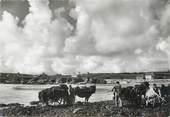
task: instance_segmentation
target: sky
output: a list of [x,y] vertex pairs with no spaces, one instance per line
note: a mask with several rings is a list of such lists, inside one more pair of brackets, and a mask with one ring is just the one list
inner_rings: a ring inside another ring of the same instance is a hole
[[93,72],[107,73],[132,72],[155,71],[162,71],[170,69],[170,0],[0,0],[0,72],[15,72],[35,74],[43,73],[52,74],[60,73],[65,74],[71,74]]

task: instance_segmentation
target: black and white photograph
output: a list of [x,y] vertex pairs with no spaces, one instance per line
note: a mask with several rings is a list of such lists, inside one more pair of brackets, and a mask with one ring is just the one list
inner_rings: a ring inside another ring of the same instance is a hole
[[170,0],[0,0],[0,117],[170,117]]

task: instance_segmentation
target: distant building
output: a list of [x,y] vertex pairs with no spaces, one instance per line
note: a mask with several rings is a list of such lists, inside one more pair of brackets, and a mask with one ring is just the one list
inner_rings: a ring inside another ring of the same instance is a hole
[[160,79],[170,79],[170,72],[148,72],[144,74],[146,75],[145,76],[146,80]]
[[150,73],[145,73],[145,77],[146,81],[150,81],[154,79],[155,77],[153,76],[155,76],[153,72],[148,72]]
[[145,81],[143,80],[149,81],[153,80],[155,77],[155,76],[153,72],[145,72],[147,73],[137,74],[136,76],[136,80],[141,81]]

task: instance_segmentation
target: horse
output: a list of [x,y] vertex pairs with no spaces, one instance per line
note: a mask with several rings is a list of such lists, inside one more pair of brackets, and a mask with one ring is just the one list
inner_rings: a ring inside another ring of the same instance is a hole
[[126,87],[121,89],[120,97],[124,102],[126,101],[131,104],[134,105],[138,105],[142,106],[144,104],[144,100],[145,94],[149,86],[149,83],[148,82],[144,82],[139,85],[131,86]]
[[86,86],[82,87],[77,86],[76,88],[75,86],[75,95],[79,96],[77,97],[85,98],[85,102],[88,102],[89,99],[92,94],[96,92],[96,87],[97,86],[93,85],[89,87]]
[[50,88],[47,88],[39,92],[38,97],[40,102],[44,104],[48,105],[48,102],[50,98],[51,92]]
[[131,86],[127,86],[129,87],[125,87],[121,89],[120,98],[124,101],[131,102],[133,96],[131,94],[133,87]]
[[60,103],[63,102],[63,104],[67,104],[68,102],[69,95],[68,93],[68,89],[67,85],[62,85],[58,86],[54,86],[50,88],[45,89],[39,92],[38,98],[40,99],[38,100],[44,104],[48,105],[50,100],[52,102],[55,104],[56,101],[58,104],[62,104]]
[[170,95],[170,84],[167,85],[169,86],[165,86],[163,83],[160,88],[161,96],[165,98],[169,97]]

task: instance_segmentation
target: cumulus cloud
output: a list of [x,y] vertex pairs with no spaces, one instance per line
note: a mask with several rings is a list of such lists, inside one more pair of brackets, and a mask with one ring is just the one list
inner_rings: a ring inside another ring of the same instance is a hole
[[[148,46],[152,45],[156,41],[159,34],[159,29],[157,29],[157,23],[153,16],[153,12],[149,10],[151,9],[150,4],[155,4],[155,2],[150,2],[138,0],[137,1],[131,0],[126,0],[128,1],[122,0],[108,0],[99,2],[96,0],[90,1],[92,0],[84,0],[80,1],[76,1],[77,6],[75,9],[78,15],[77,28],[76,35],[71,39],[67,39],[66,46],[66,50],[76,50],[75,47],[69,47],[70,43],[74,43],[77,47],[78,46],[82,43],[95,42],[94,45],[95,49],[100,53],[110,53],[119,51],[123,51],[129,49],[134,49],[138,47]],[[134,43],[134,46],[131,46],[131,42]],[[82,46],[78,47],[76,48],[82,48]],[[68,41],[68,45],[67,47],[67,43]],[[83,44],[86,45],[87,47],[87,44]]]
[[[57,73],[69,73],[71,74],[79,72],[131,72],[144,71],[165,70],[169,68],[168,63],[170,55],[169,52],[169,16],[169,5],[167,0],[110,0],[71,0],[67,3],[71,5],[68,9],[64,7],[57,9],[50,9],[48,0],[29,0],[29,12],[23,20],[23,26],[18,26],[18,22],[20,19],[14,16],[9,12],[3,11],[2,19],[0,22],[0,71],[3,72],[43,73],[44,72],[52,74]],[[72,17],[77,24],[71,23],[70,17]],[[68,17],[63,13],[67,13]]]
[[64,43],[65,37],[69,35],[71,30],[69,23],[64,19],[60,18],[51,21],[52,15],[51,11],[48,6],[48,1],[44,0],[38,0],[34,1],[30,0],[29,2],[30,6],[29,11],[30,12],[25,18],[24,22],[24,26],[23,28],[18,26],[17,24],[18,18],[13,17],[11,14],[5,11],[3,13],[2,19],[0,22],[0,27],[1,57],[1,64],[2,64],[0,68],[4,68],[0,71],[20,72],[31,73],[39,73],[43,72],[52,73],[54,72],[52,68],[51,67],[52,62],[51,58],[61,56]]
[[[66,39],[66,45],[64,49],[66,52],[70,52],[82,56],[85,64],[81,64],[80,69],[87,71],[107,72],[115,71],[113,72],[143,71],[164,70],[168,68],[166,64],[168,60],[166,54],[156,49],[157,44],[162,33],[160,28],[161,16],[165,6],[166,1],[152,0],[108,0],[104,1],[92,0],[75,0],[76,8],[72,10],[73,17],[77,17],[77,26],[76,31],[74,35]],[[91,60],[91,57],[94,58],[95,61]],[[88,65],[93,67],[87,68]],[[163,56],[167,59],[162,59]],[[74,15],[76,11],[77,15]],[[92,54],[96,56],[95,58]]]
[[169,29],[170,25],[170,11],[169,13],[170,9],[170,1],[168,0],[166,5],[165,6],[161,16],[160,24],[161,32],[161,37],[159,43],[157,44],[157,48],[161,50],[166,53],[168,57],[169,67],[170,69],[170,27]]

